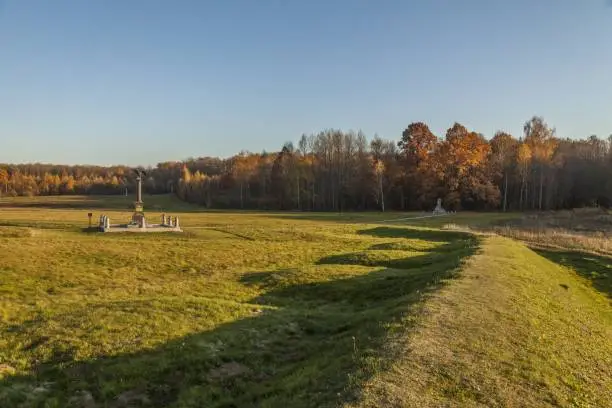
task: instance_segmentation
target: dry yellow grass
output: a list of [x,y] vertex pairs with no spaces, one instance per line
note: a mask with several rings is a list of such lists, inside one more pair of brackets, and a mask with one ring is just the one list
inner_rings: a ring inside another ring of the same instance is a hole
[[612,239],[606,236],[602,233],[594,233],[586,234],[568,230],[548,228],[544,229],[524,229],[508,226],[493,228],[497,234],[525,242],[532,246],[551,248],[566,249],[598,253],[608,255],[612,255]]

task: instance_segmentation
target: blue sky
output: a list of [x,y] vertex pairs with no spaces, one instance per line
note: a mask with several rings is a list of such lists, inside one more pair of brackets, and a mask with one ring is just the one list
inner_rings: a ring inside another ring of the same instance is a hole
[[606,136],[612,133],[612,8],[607,0],[416,0],[218,0],[214,1],[158,0],[0,0],[0,162],[40,162],[144,165],[202,155],[228,156],[241,150],[277,150],[286,141],[297,141],[300,135],[328,128],[355,129],[396,141],[410,121],[425,121],[440,137],[455,120],[490,137],[500,128],[519,136],[524,122],[535,114],[544,116],[562,137]]

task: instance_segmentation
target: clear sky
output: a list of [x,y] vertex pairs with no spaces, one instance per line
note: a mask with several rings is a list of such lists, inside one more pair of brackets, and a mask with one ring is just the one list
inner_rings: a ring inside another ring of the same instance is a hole
[[440,137],[455,120],[490,137],[500,128],[519,136],[524,122],[535,114],[544,116],[561,137],[607,136],[612,133],[612,5],[606,0],[317,0],[0,0],[0,162],[34,162],[144,165],[205,155],[228,156],[243,149],[253,151],[278,150],[285,141],[297,141],[300,135],[328,128],[355,129],[396,141],[410,121],[425,121]]

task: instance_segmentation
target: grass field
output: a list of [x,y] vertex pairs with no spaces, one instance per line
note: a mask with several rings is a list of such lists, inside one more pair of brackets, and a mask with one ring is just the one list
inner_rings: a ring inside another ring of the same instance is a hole
[[503,223],[517,215],[459,213],[449,217],[397,220],[420,214],[394,213],[349,213],[343,214],[212,212],[163,196],[144,198],[155,220],[163,210],[180,215],[184,234],[105,234],[84,232],[90,210],[96,219],[103,211],[115,223],[129,218],[129,197],[0,198],[0,407],[307,407],[340,406],[610,406],[612,383],[612,316],[609,269],[612,264],[605,256],[587,258],[572,251],[533,250],[508,239],[443,229],[446,224],[481,226]]

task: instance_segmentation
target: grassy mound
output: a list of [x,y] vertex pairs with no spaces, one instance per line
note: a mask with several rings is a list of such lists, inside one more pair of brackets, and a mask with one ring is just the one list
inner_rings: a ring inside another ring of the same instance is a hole
[[606,293],[595,291],[590,282],[569,269],[548,260],[520,244],[504,238],[487,238],[480,252],[467,263],[461,277],[428,300],[416,330],[399,329],[387,341],[387,358],[394,362],[391,368],[380,372],[366,385],[360,403],[353,405],[362,407],[399,406],[439,407],[444,406],[488,407],[560,406],[567,407],[609,407],[612,399],[612,311]]

